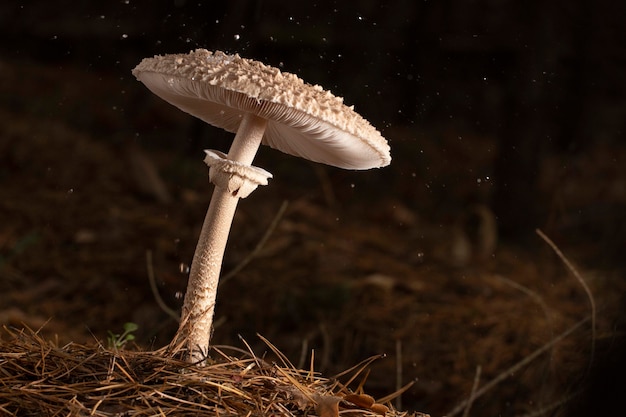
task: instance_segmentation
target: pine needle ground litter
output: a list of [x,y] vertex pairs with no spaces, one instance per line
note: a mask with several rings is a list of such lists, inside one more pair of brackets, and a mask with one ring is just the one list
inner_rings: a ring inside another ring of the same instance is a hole
[[[426,416],[397,411],[389,404],[381,404],[359,390],[353,392],[337,380],[324,378],[312,370],[298,370],[284,361],[273,345],[268,344],[283,364],[271,363],[239,349],[222,347],[212,349],[213,360],[206,366],[195,366],[168,355],[165,349],[147,352],[109,349],[100,344],[84,345],[70,343],[63,346],[44,340],[36,331],[5,329],[0,345],[0,412],[12,415],[29,416],[77,415],[108,416],[304,416],[336,417],[340,414],[355,416]],[[240,359],[225,353],[230,349],[246,358]],[[352,373],[360,373],[364,368],[357,366]]]

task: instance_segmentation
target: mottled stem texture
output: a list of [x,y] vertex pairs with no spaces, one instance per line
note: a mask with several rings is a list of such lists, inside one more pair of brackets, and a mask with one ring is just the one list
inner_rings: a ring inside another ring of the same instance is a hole
[[176,346],[184,347],[188,362],[203,364],[207,356],[212,331],[215,305],[223,256],[236,207],[241,196],[236,185],[234,190],[223,182],[214,180],[214,176],[222,175],[233,180],[232,185],[247,181],[237,172],[237,168],[250,166],[260,145],[268,121],[251,114],[246,114],[243,119],[227,156],[227,162],[232,164],[236,168],[217,173],[211,173],[212,182],[216,184],[202,228],[191,266],[179,329],[172,343]]

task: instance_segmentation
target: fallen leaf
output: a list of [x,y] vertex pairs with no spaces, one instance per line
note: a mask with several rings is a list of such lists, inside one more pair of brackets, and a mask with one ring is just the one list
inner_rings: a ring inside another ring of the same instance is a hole
[[319,417],[339,417],[339,403],[341,400],[341,398],[333,396],[328,396],[314,395],[313,398],[316,402],[316,406],[315,408],[316,412]]
[[375,403],[369,408],[371,411],[384,416],[388,411],[389,413],[389,409],[388,407],[384,405],[379,403]]
[[347,394],[344,398],[344,400],[349,402],[359,407],[369,409],[375,402],[374,398],[369,395],[365,394]]

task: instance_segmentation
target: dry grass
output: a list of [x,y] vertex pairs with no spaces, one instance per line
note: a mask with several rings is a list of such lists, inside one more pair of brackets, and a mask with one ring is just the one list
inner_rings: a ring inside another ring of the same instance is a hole
[[[342,415],[359,416],[408,416],[408,413],[395,411],[391,405],[381,404],[362,392],[360,385],[354,392],[336,379],[325,379],[312,370],[305,371],[296,369],[268,342],[279,363],[272,363],[240,349],[214,346],[211,353],[212,358],[208,366],[195,366],[173,357],[164,349],[149,352],[109,349],[100,344],[84,345],[72,343],[60,346],[56,343],[44,340],[37,332],[26,330],[17,331],[6,328],[0,346],[0,411],[9,415],[32,416],[192,416],[299,416],[314,415],[325,417]],[[351,384],[357,379],[370,362],[366,362],[342,374]],[[244,357],[239,359],[232,354]]]

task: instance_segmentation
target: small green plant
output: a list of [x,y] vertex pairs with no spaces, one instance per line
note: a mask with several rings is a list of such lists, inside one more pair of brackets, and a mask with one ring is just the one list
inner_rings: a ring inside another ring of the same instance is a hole
[[125,346],[127,342],[135,340],[134,332],[140,327],[135,323],[128,322],[123,325],[124,333],[118,334],[108,331],[109,335],[107,339],[109,348],[115,350],[121,349]]

